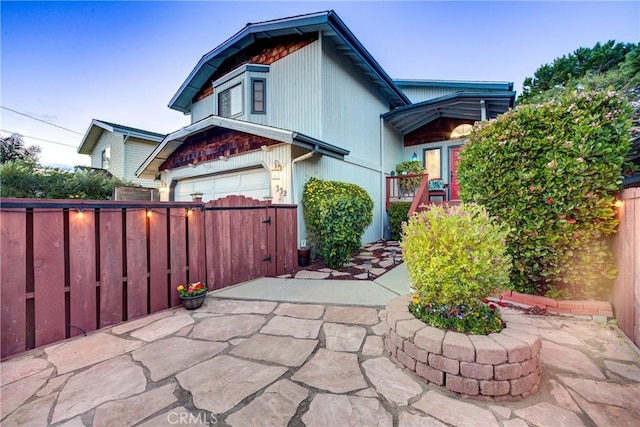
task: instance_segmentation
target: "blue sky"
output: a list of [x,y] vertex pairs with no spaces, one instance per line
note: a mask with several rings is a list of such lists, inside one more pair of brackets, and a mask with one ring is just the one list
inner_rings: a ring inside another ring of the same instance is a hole
[[[574,50],[610,40],[636,43],[640,41],[640,2],[527,2],[513,1],[491,2],[229,2],[207,1],[185,2],[0,2],[1,26],[1,105],[84,134],[93,117],[162,133],[171,132],[189,123],[190,118],[168,108],[167,103],[202,56],[249,23],[330,9],[335,11],[392,78],[513,81],[519,93],[524,78],[532,75],[539,66]],[[42,163],[88,164],[88,157],[75,153],[83,135],[62,130],[3,109],[0,113],[1,130],[23,133],[28,144],[38,144],[43,148]]]

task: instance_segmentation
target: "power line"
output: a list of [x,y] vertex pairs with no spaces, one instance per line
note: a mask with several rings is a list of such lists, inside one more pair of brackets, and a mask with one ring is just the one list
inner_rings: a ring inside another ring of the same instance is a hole
[[83,136],[83,134],[74,130],[57,125],[30,115],[25,113],[20,112],[10,108],[4,106],[0,106],[0,108],[10,111],[15,113],[32,119],[52,126]]
[[0,129],[0,131],[5,132],[12,134],[18,134],[24,137],[37,140],[54,144],[60,145],[77,149],[79,147],[72,145],[54,141],[40,138],[22,134],[18,132],[14,132],[4,129]]

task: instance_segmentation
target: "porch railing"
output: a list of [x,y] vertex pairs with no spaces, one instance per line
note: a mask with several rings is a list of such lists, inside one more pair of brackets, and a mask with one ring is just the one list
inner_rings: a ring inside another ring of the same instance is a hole
[[[421,190],[421,184],[425,183],[426,190],[422,188],[422,191],[428,191],[428,174],[425,173],[421,174],[412,174],[392,176],[386,177],[386,210],[388,210],[391,202],[405,202],[409,203],[413,202],[417,195],[419,195]],[[428,201],[428,195],[423,195]]]

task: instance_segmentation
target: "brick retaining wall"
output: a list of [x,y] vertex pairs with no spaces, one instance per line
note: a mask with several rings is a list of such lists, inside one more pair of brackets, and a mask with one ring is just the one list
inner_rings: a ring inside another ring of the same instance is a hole
[[519,400],[534,394],[538,389],[540,378],[540,357],[541,341],[536,327],[507,321],[507,327],[500,332],[487,335],[470,335],[434,328],[415,318],[408,308],[411,301],[410,296],[401,296],[389,302],[387,306],[387,332],[385,343],[387,353],[391,358],[412,371],[430,383],[469,397],[497,400]]
[[614,315],[612,305],[608,302],[602,301],[580,300],[561,300],[557,301],[553,299],[545,297],[533,295],[523,294],[513,291],[504,291],[501,296],[503,300],[533,306],[537,306],[551,313],[558,314],[564,314],[578,316],[589,316],[594,320],[601,320],[597,318],[612,318]]

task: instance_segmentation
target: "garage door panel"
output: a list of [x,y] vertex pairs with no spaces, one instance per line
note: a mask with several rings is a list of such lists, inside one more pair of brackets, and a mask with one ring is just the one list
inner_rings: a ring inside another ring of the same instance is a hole
[[223,175],[187,179],[178,182],[174,193],[176,201],[191,201],[191,193],[199,192],[203,193],[203,201],[215,200],[221,198],[231,195],[241,195],[257,199],[261,199],[270,194],[270,177],[269,172],[264,169],[257,169],[253,170],[232,173]]

